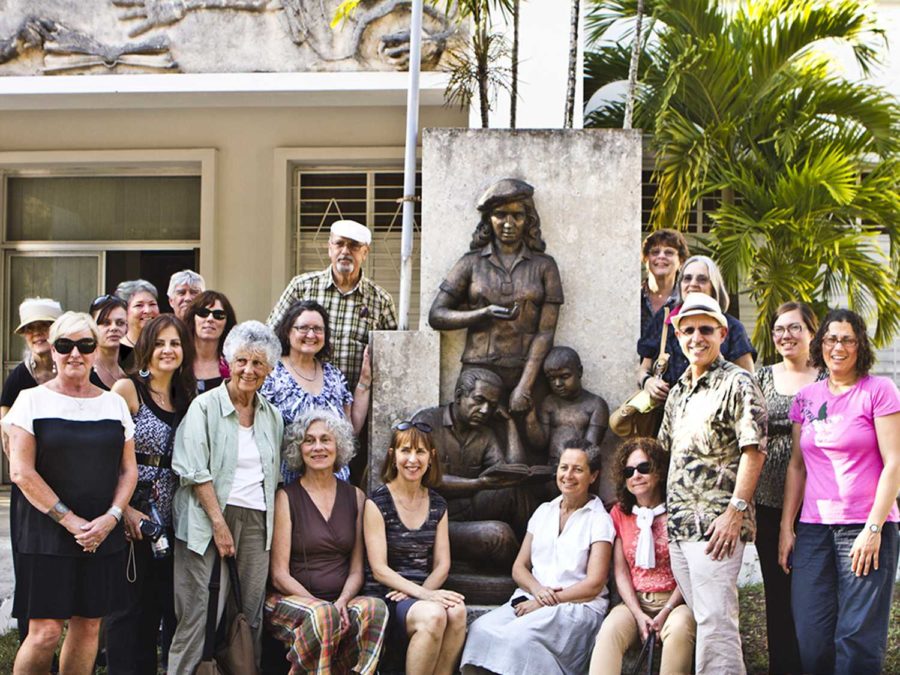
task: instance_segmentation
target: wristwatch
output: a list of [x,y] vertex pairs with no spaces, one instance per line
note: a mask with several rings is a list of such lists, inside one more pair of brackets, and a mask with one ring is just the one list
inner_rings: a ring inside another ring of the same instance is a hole
[[870,523],[866,525],[866,529],[870,532],[874,534],[880,533],[880,532],[882,528],[878,525],[873,523]]
[[735,497],[731,497],[729,504],[734,507],[737,511],[742,512],[746,511],[748,507],[748,501]]

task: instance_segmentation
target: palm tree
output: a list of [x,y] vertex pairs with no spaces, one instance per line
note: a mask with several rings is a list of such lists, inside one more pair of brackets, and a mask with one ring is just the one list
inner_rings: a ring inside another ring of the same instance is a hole
[[[837,76],[828,58],[815,50],[816,42],[830,40],[849,47],[864,75],[877,62],[883,33],[875,26],[869,10],[857,0],[745,0],[733,5],[691,0],[645,0],[655,28],[639,63],[635,121],[651,135],[658,189],[651,219],[654,226],[683,225],[691,205],[704,198],[719,196],[709,245],[732,289],[744,282],[761,315],[752,338],[766,359],[774,357],[766,329],[779,303],[797,298],[823,306],[845,293],[850,307],[877,319],[876,344],[883,345],[900,331],[900,133],[900,111],[894,98],[881,88]],[[627,74],[628,45],[624,41],[598,47],[587,58],[586,94]],[[614,22],[634,14],[634,0],[595,1],[588,20],[594,44]],[[588,116],[589,123],[598,126],[622,121],[623,102],[614,100]],[[879,249],[878,235],[887,235],[888,251]]]

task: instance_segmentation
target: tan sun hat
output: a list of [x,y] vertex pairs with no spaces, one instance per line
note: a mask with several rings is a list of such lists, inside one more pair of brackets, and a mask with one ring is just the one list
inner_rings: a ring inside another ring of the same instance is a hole
[[20,322],[14,332],[20,334],[27,325],[36,322],[53,322],[62,315],[63,311],[59,302],[53,299],[36,297],[37,298],[27,298],[19,305],[19,312]]
[[715,299],[708,295],[703,293],[696,292],[687,294],[680,310],[671,320],[674,327],[678,331],[680,320],[690,316],[703,315],[708,316],[716,321],[723,327],[728,328],[727,320],[718,303]]

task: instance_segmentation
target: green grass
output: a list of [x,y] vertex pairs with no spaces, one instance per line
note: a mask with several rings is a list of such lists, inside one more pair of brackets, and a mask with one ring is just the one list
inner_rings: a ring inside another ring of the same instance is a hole
[[[765,606],[762,584],[741,588],[740,599],[740,620],[745,662],[750,675],[766,674],[768,665],[765,620]],[[895,584],[888,639],[887,656],[883,673],[900,673],[900,584]],[[12,664],[18,644],[16,632],[12,631],[0,638],[0,673],[8,673],[12,671]]]

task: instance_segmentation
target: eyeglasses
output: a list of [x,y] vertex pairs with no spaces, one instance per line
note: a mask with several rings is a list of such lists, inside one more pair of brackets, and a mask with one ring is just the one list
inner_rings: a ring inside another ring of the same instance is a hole
[[777,338],[781,337],[786,333],[793,335],[800,335],[803,331],[804,325],[800,323],[793,323],[786,326],[775,326],[772,330],[772,335]]
[[626,466],[623,470],[623,475],[625,479],[631,479],[636,472],[645,475],[649,475],[651,472],[651,466],[649,462],[645,461],[635,466]]
[[342,239],[338,239],[336,240],[330,240],[329,244],[337,249],[347,248],[351,251],[359,251],[365,244],[354,240]]
[[649,250],[649,255],[653,257],[657,256],[662,255],[666,257],[674,257],[679,254],[676,249],[672,248],[666,248],[654,247]]
[[844,348],[855,348],[859,342],[857,338],[848,336],[838,337],[833,335],[829,335],[823,338],[822,343],[826,348],[831,349],[835,347],[839,343]]
[[76,346],[81,355],[93,353],[96,350],[97,344],[93,338],[84,338],[74,341],[68,338],[58,338],[53,344],[54,349],[60,354],[66,355],[71,353]]
[[686,326],[678,331],[683,335],[688,336],[692,336],[696,330],[701,336],[708,337],[714,334],[718,328],[718,326],[702,325],[698,327]]
[[111,303],[119,306],[123,308],[127,308],[126,302],[121,298],[115,295],[106,294],[96,297],[91,303],[89,309],[89,313],[92,313],[107,303]]
[[432,433],[432,426],[429,424],[424,422],[410,421],[399,421],[392,426],[392,430],[401,431],[406,431],[413,427],[424,433]]
[[324,326],[308,325],[302,325],[298,326],[292,326],[292,329],[301,335],[306,335],[312,332],[316,336],[320,336],[324,334],[325,330]]
[[212,315],[215,320],[221,321],[226,319],[228,317],[224,309],[211,309],[207,307],[202,307],[195,310],[195,315],[204,319]]
[[706,275],[700,274],[696,275],[686,274],[682,278],[682,283],[689,284],[694,281],[698,284],[702,285],[710,282],[710,277]]

